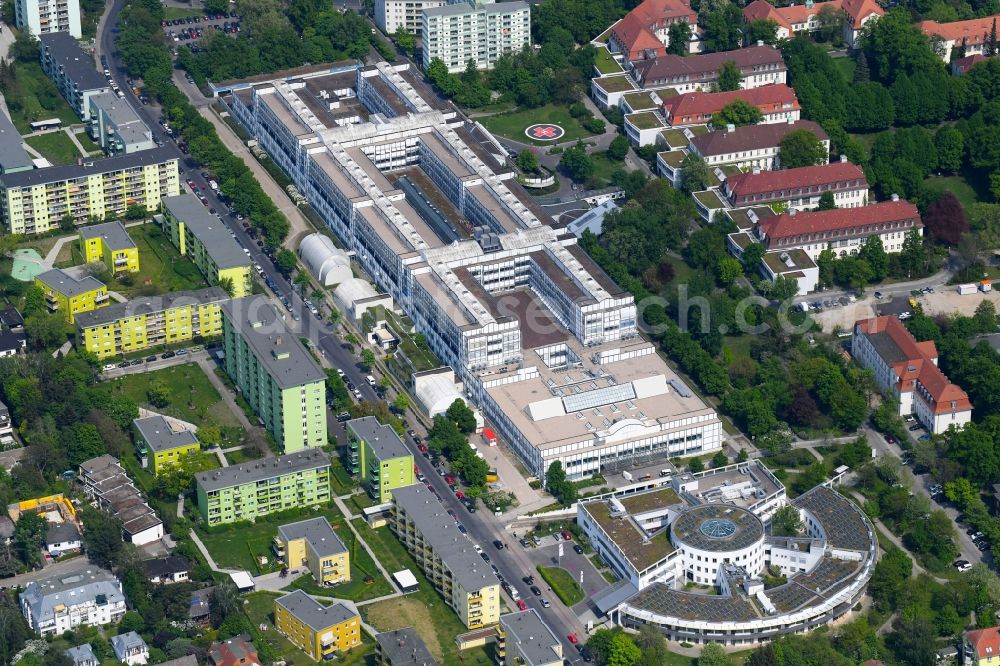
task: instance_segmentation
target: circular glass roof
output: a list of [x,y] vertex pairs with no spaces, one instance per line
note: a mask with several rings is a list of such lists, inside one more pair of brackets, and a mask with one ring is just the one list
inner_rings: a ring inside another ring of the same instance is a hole
[[708,519],[701,524],[700,531],[706,536],[713,539],[722,539],[730,537],[736,532],[737,528],[736,524],[732,521],[728,519]]

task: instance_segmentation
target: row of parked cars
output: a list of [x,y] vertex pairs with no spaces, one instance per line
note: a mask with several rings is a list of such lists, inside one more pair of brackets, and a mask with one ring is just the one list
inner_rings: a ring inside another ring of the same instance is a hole
[[108,371],[118,368],[126,368],[132,366],[138,366],[158,360],[164,360],[204,350],[204,346],[200,345],[196,345],[189,348],[185,348],[174,350],[164,352],[158,356],[154,354],[140,359],[124,360],[116,364],[112,363],[103,365],[103,370]]

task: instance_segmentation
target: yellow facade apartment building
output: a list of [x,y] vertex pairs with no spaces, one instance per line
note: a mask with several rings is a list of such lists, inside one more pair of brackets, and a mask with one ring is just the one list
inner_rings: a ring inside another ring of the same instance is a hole
[[131,272],[138,272],[140,268],[138,248],[120,221],[114,221],[80,228],[80,240],[81,252],[86,263],[103,263],[112,274]]
[[62,312],[66,322],[72,324],[77,316],[108,306],[109,300],[106,285],[90,275],[79,280],[60,269],[52,269],[39,274],[35,278],[34,284],[42,290],[47,308],[51,313]]
[[349,550],[332,528],[326,517],[322,516],[279,526],[274,541],[275,551],[287,569],[296,569],[302,566],[307,566],[317,584],[328,586],[349,582],[351,578]]
[[498,624],[500,610],[500,582],[493,571],[476,552],[470,539],[458,530],[456,523],[436,497],[421,483],[392,490],[393,506],[391,528],[424,571],[426,576],[442,594],[445,600],[469,629],[476,629]]
[[119,303],[76,317],[77,346],[94,354],[100,359],[141,351],[163,345],[169,345],[197,339],[220,338],[222,331],[221,304],[230,298],[222,288],[216,286],[192,291],[184,291],[148,297],[140,297],[124,303]]
[[190,257],[211,285],[232,283],[232,298],[240,298],[252,294],[251,271],[251,261],[248,253],[244,251],[219,218],[209,212],[196,196],[190,194],[168,197],[162,201],[163,213],[154,218],[163,228],[181,255]]
[[167,468],[178,464],[184,457],[200,451],[200,443],[192,430],[179,424],[175,421],[169,421],[161,415],[134,419],[133,424],[136,431],[136,441],[140,457],[145,468],[152,461],[153,475],[157,476]]
[[0,212],[7,232],[30,235],[44,233],[59,226],[64,216],[72,217],[75,224],[81,225],[95,218],[123,216],[130,205],[142,206],[147,210],[157,210],[163,197],[174,196],[180,192],[178,162],[171,149],[163,147],[99,160],[88,161],[78,165],[64,165],[0,175]]
[[316,662],[332,659],[336,652],[344,652],[361,645],[361,620],[358,614],[339,602],[328,606],[324,606],[301,590],[296,590],[275,600],[274,605],[275,624],[278,631]]

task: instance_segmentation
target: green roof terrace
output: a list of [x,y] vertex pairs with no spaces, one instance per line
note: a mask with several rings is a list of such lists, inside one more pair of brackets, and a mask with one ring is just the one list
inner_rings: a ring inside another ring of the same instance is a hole
[[630,77],[625,74],[607,76],[593,79],[593,82],[606,92],[611,93],[620,93],[628,91],[637,90],[637,87]]
[[594,67],[602,76],[611,74],[622,73],[623,69],[611,54],[607,47],[601,47],[597,49],[594,61]]
[[645,130],[652,129],[663,126],[663,122],[654,112],[643,112],[639,113],[630,114],[625,117],[626,121],[635,127],[640,130]]

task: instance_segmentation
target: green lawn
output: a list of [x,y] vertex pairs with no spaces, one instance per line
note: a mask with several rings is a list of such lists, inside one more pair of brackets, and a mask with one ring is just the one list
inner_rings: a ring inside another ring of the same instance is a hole
[[966,178],[961,175],[941,177],[928,177],[923,183],[924,189],[929,193],[942,193],[946,191],[952,192],[964,208],[968,209],[973,204],[979,202],[979,198],[975,190]]
[[[219,394],[210,382],[201,367],[194,362],[150,372],[130,375],[98,384],[98,389],[109,393],[116,392],[124,393],[140,405],[179,419],[191,422],[198,426],[211,421],[222,427],[238,427],[239,423],[223,402]],[[165,408],[155,408],[149,404],[147,392],[153,381],[162,382],[170,392],[170,402]],[[224,446],[237,444],[224,442]]]
[[331,485],[335,495],[340,496],[350,493],[358,485],[347,471],[338,457],[334,456],[331,462]]
[[404,597],[362,606],[361,611],[367,622],[380,631],[388,631],[412,625],[426,643],[430,652],[443,664],[489,664],[491,649],[475,648],[458,652],[454,637],[468,630],[443,600],[423,574],[421,569],[387,527],[374,530],[361,520],[356,520],[353,524],[361,536],[371,548],[386,570],[392,572],[409,569],[418,580],[418,590]]
[[[128,298],[143,295],[149,295],[202,288],[208,286],[206,281],[192,261],[186,257],[181,257],[164,232],[154,222],[128,228],[129,234],[138,247],[140,270],[137,274],[130,274],[121,279],[106,279],[109,289],[120,292]],[[74,243],[75,250],[78,254],[78,245]]]
[[835,58],[834,62],[838,69],[840,69],[848,81],[852,81],[854,77],[854,72],[856,64],[853,58],[849,57],[843,57],[839,58]]
[[592,153],[593,176],[610,184],[612,174],[616,171],[624,168],[624,162],[613,160],[608,157],[606,152]]
[[58,118],[64,125],[68,125],[81,122],[79,118],[64,100],[53,83],[45,74],[38,62],[20,63],[15,65],[16,77],[13,83],[2,89],[13,123],[20,133],[27,134],[30,130],[30,122]]
[[76,138],[88,153],[96,152],[101,150],[100,146],[95,143],[90,137],[86,131],[75,132]]
[[539,123],[554,123],[565,129],[565,134],[558,142],[572,141],[593,136],[578,121],[569,114],[567,106],[547,105],[536,109],[526,109],[510,113],[505,113],[480,119],[482,124],[494,133],[518,142],[539,145],[549,145],[554,142],[541,142],[530,139],[525,135],[524,130],[529,126]]
[[29,136],[24,139],[26,143],[36,150],[53,164],[58,165],[75,164],[82,155],[64,131],[58,131],[39,135]]
[[203,16],[204,12],[200,9],[193,9],[170,6],[166,6],[164,9],[164,20],[172,20],[196,16]]
[[536,568],[546,582],[565,605],[570,607],[582,601],[586,596],[585,592],[579,584],[575,581],[570,573],[561,567],[547,567],[537,566]]

